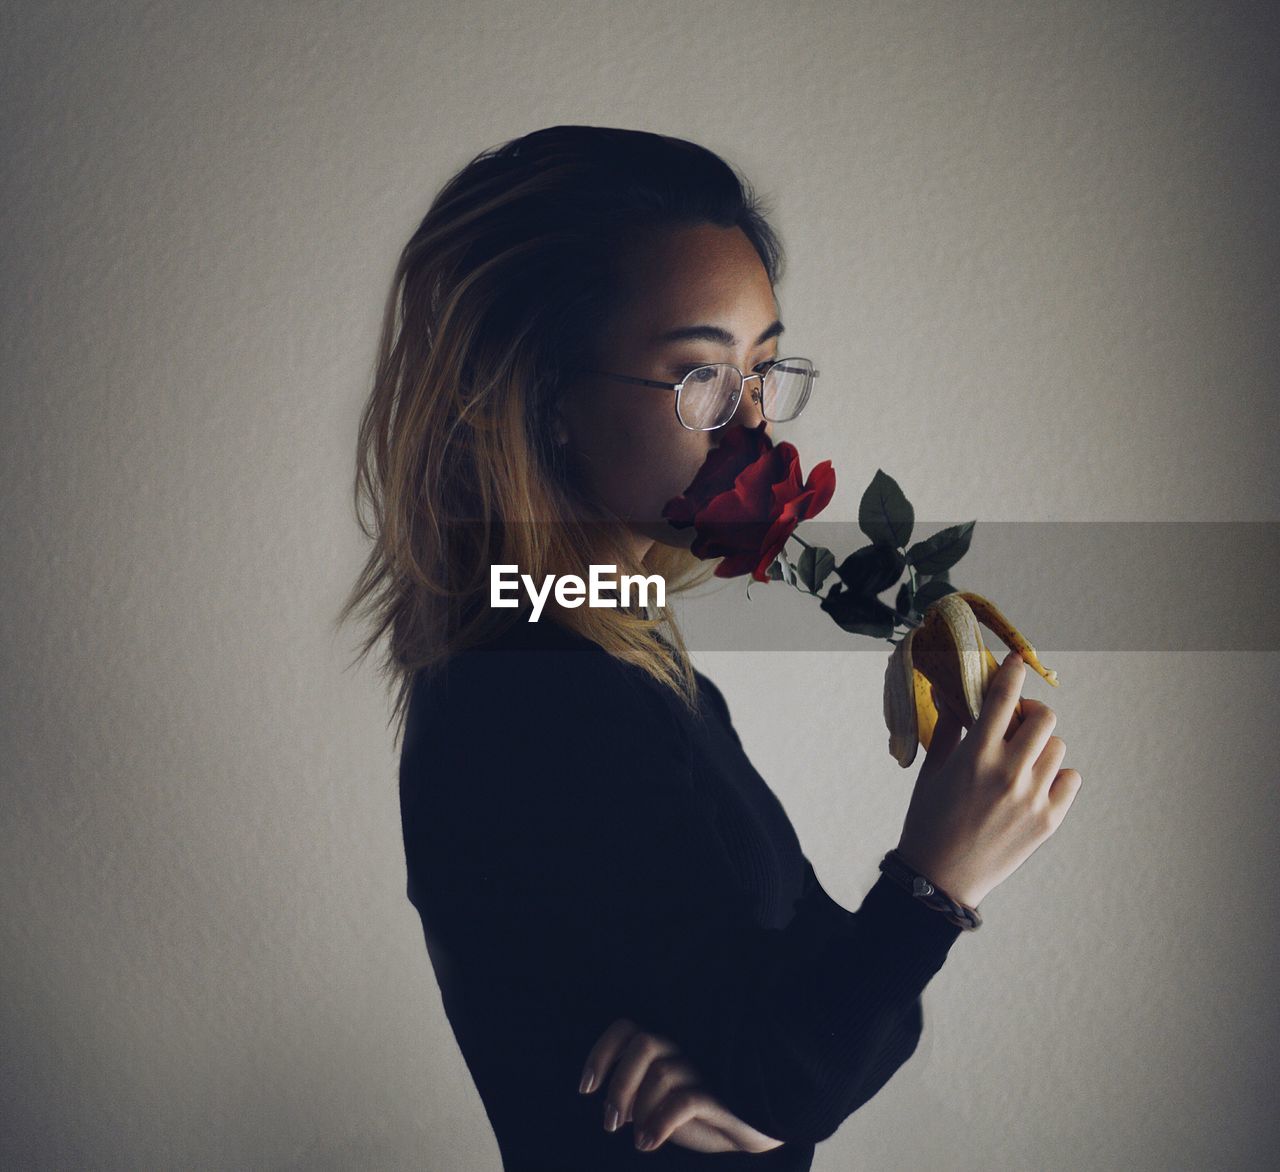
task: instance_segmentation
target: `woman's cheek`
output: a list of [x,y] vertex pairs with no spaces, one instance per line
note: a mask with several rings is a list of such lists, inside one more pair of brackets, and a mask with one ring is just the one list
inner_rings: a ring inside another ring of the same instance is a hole
[[655,477],[650,479],[643,503],[643,519],[661,522],[663,510],[669,501],[681,495],[692,479],[697,470],[696,466],[686,475],[682,472]]
[[612,496],[617,503],[625,503],[627,520],[662,522],[662,511],[668,501],[684,492],[702,466],[710,446],[705,434],[688,431],[664,415],[657,418],[649,417],[628,419],[614,437],[617,442],[608,446],[613,451],[601,453],[607,466],[600,471],[608,478]]

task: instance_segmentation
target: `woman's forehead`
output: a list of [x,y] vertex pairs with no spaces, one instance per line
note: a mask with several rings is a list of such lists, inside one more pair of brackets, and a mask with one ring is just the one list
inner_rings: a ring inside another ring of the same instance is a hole
[[713,279],[719,274],[739,280],[747,276],[768,285],[768,276],[763,264],[748,236],[737,226],[727,227],[704,223],[700,224],[646,228],[633,238],[622,259],[622,273],[632,281],[652,284],[675,280],[687,282],[706,273]]
[[666,344],[664,334],[690,326],[706,324],[726,328],[741,342],[751,343],[777,316],[776,300],[766,270],[748,237],[737,227],[726,229],[713,225],[650,231],[644,240],[637,240],[624,260],[621,274],[627,293],[621,325],[634,340],[657,345]]

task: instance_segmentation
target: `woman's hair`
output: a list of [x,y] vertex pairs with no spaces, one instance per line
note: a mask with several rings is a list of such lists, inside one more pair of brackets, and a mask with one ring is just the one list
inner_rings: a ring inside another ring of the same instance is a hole
[[[549,574],[586,576],[591,563],[614,563],[621,573],[662,574],[671,594],[709,580],[715,564],[658,541],[636,566],[624,522],[585,492],[552,431],[559,398],[579,373],[597,363],[596,345],[625,297],[620,260],[640,230],[701,224],[742,228],[759,255],[772,284],[779,280],[783,250],[750,186],[718,155],[689,141],[641,131],[585,126],[556,126],[525,135],[478,155],[444,185],[399,258],[385,308],[373,383],[359,427],[355,498],[358,523],[374,545],[336,623],[359,610],[372,624],[357,660],[389,632],[384,669],[398,686],[394,716],[402,733],[414,673],[441,667],[453,654],[483,641],[527,614],[489,606],[491,564],[513,564],[539,584]],[[540,621],[559,621],[648,673],[693,707],[698,691],[687,649],[669,610],[652,606],[645,615],[623,608],[554,608],[550,601]]]

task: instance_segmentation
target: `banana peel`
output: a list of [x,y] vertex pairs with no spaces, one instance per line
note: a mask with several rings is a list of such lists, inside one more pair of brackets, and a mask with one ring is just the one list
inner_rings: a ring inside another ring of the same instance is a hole
[[[1054,687],[1060,686],[1057,672],[1042,665],[1032,645],[987,598],[971,592],[950,592],[927,606],[920,625],[910,630],[896,646],[885,669],[884,714],[889,733],[889,751],[903,769],[911,765],[921,744],[928,750],[938,718],[934,694],[967,729],[978,720],[987,687],[1000,665],[982,638],[981,625],[987,628]],[[1018,700],[1007,736],[1012,734],[1023,718],[1022,702]]]

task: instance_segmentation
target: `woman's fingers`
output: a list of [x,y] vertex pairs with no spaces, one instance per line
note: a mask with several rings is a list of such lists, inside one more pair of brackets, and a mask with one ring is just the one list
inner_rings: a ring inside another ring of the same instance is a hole
[[701,1081],[696,1070],[673,1049],[670,1053],[655,1056],[647,1065],[631,1099],[626,1119],[635,1123],[637,1132],[650,1129],[648,1124],[657,1107],[678,1087],[697,1085]]
[[1073,767],[1059,770],[1049,789],[1049,800],[1054,813],[1054,827],[1060,824],[1081,788],[1082,778],[1079,772]]
[[643,1110],[651,1109],[655,1101],[678,1080],[697,1081],[692,1067],[677,1058],[678,1048],[669,1040],[644,1031],[631,1019],[618,1018],[608,1026],[592,1048],[585,1063],[579,1089],[580,1093],[588,1093],[607,1085],[602,1106],[605,1130],[615,1131],[635,1117],[641,1087],[646,1097]]
[[681,1127],[696,1121],[723,1135],[724,1146],[718,1150],[732,1150],[759,1153],[781,1146],[783,1142],[756,1130],[734,1115],[697,1083],[679,1086],[665,1094],[643,1121],[637,1121],[637,1146],[643,1145],[643,1150],[653,1150],[661,1146]]
[[937,719],[924,760],[921,766],[919,776],[925,778],[931,776],[941,768],[961,741],[963,733],[963,725],[931,688],[931,693],[937,713]]
[[1038,700],[1022,698],[1024,716],[1023,721],[1008,742],[1008,751],[1019,774],[1028,765],[1033,765],[1042,755],[1057,724],[1057,715],[1050,707]]
[[667,1141],[680,1126],[699,1118],[707,1119],[703,1113],[709,1111],[709,1097],[695,1086],[690,1085],[677,1088],[667,1093],[654,1108],[636,1123],[636,1145],[643,1150],[654,1150]]
[[[636,1095],[655,1063],[679,1051],[674,1042],[638,1029],[631,1037],[621,1052],[610,1079],[606,1099],[606,1114],[610,1104],[617,1110],[617,1126],[633,1120],[636,1113]],[[617,1130],[617,1127],[608,1127],[609,1119],[605,1118],[606,1130]]]
[[711,1153],[730,1151],[764,1152],[783,1143],[756,1130],[729,1111],[701,1087],[701,1077],[670,1039],[643,1031],[632,1019],[618,1018],[607,1027],[588,1054],[579,1089],[584,1094],[607,1085],[603,1105],[605,1129],[616,1133],[626,1122],[635,1122],[635,1141],[651,1140],[642,1150],[652,1150],[667,1141],[689,1150]]
[[1034,764],[1033,769],[1037,782],[1046,789],[1059,770],[1066,753],[1065,740],[1055,735],[1050,735]]
[[590,1050],[584,1065],[579,1089],[581,1094],[591,1093],[602,1086],[616,1059],[632,1036],[640,1029],[631,1019],[618,1018],[608,1026]]
[[989,683],[978,718],[971,733],[979,752],[1002,740],[1010,724],[1019,699],[1026,672],[1026,666],[1020,655],[1011,652]]

